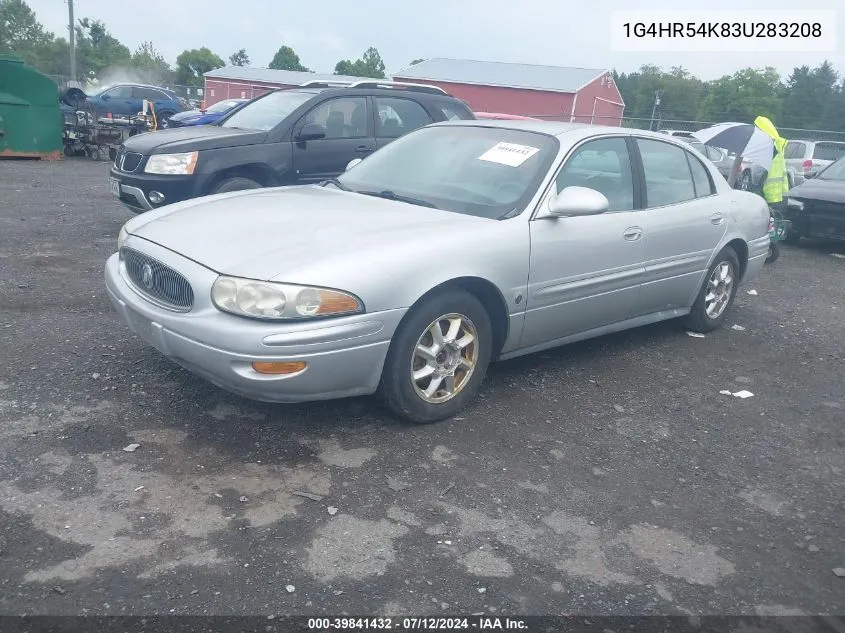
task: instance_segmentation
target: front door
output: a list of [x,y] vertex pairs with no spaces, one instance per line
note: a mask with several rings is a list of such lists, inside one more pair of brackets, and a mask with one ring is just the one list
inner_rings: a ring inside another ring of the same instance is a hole
[[716,248],[727,230],[730,209],[713,204],[718,199],[712,175],[695,153],[663,141],[637,138],[636,143],[641,159],[644,175],[644,195],[645,207],[643,225],[647,234],[646,247],[646,272],[637,312],[641,314],[690,307]]
[[540,218],[530,222],[531,249],[527,309],[520,347],[530,347],[629,319],[635,307],[644,269],[646,235],[642,225],[642,211],[637,210],[633,173],[626,137],[616,136],[588,141],[575,150],[557,176],[555,183],[556,193],[569,186],[589,187],[603,193],[610,202],[609,211],[600,215],[563,218]]
[[[337,176],[343,172],[350,161],[355,158],[363,158],[376,149],[372,111],[368,97],[348,96],[330,99],[317,105],[298,122],[293,131],[293,163],[297,181],[301,184],[310,183]],[[297,141],[296,136],[305,124],[317,124],[324,129],[326,137],[314,140]]]

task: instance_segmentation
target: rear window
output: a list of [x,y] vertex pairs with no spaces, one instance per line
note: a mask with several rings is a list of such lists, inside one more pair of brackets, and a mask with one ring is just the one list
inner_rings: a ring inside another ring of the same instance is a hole
[[845,143],[838,143],[830,142],[828,143],[816,143],[813,154],[814,159],[835,161],[844,156],[845,156]]

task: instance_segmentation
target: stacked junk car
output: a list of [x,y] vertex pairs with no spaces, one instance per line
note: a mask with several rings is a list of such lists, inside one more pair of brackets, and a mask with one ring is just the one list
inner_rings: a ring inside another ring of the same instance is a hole
[[143,101],[141,111],[133,115],[114,115],[110,112],[103,114],[88,101],[88,96],[79,88],[71,87],[61,91],[61,106],[63,120],[63,130],[62,137],[65,156],[87,156],[93,160],[102,161],[112,161],[116,158],[120,145],[129,138],[141,133],[154,130],[160,127],[152,104]]

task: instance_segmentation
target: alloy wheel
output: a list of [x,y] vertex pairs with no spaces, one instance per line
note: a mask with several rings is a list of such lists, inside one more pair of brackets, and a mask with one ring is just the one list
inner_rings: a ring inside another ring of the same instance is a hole
[[418,340],[413,352],[410,370],[415,393],[425,402],[435,404],[446,402],[455,397],[469,382],[475,370],[479,354],[478,334],[475,326],[469,318],[461,314],[451,313],[441,316],[430,323]]

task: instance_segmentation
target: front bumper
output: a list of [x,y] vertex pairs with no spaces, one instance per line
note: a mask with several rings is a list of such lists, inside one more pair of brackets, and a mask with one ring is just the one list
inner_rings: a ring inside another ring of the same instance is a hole
[[[108,175],[119,182],[119,200],[131,211],[135,213],[142,213],[169,204],[195,198],[202,189],[203,177],[200,173],[188,176],[164,176],[160,175],[121,171],[112,166]],[[158,204],[152,203],[148,195],[152,191],[156,191],[164,195],[164,201]],[[137,169],[143,169],[143,163]]]
[[845,241],[845,205],[802,200],[805,206],[801,212],[792,207],[787,207],[786,218],[792,222],[791,229],[799,235],[805,237],[839,241]]
[[[126,245],[137,248],[180,272],[191,282],[195,292],[195,303],[190,312],[180,314],[160,308],[143,298],[128,281],[119,254],[113,254],[106,263],[105,280],[109,298],[123,321],[140,337],[176,363],[223,389],[250,399],[271,402],[302,402],[371,394],[377,390],[391,337],[405,313],[403,309],[310,322],[284,323],[266,323],[223,313],[212,306],[209,288],[218,274],[191,261],[137,237],[129,237]],[[292,375],[269,375],[256,372],[251,364],[256,361],[275,362],[302,361],[308,364],[305,370]]]

